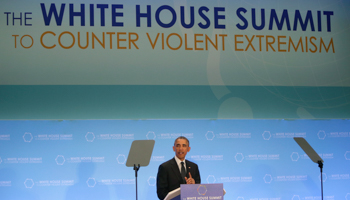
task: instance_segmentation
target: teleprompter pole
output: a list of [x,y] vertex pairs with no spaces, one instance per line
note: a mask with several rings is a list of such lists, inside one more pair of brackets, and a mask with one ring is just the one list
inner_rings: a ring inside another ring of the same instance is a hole
[[293,138],[304,151],[308,156],[314,163],[318,163],[319,169],[320,167],[321,177],[321,200],[323,200],[323,173],[322,171],[323,167],[323,163],[324,161],[322,159],[310,145],[305,139],[306,138],[299,137],[295,137]]
[[137,177],[138,171],[140,167],[140,165],[139,163],[137,167],[135,163],[134,165],[134,168],[133,169],[135,170],[135,174],[136,188],[136,200],[138,200],[138,190]]
[[323,164],[321,160],[319,160],[318,163],[319,169],[320,167],[321,179],[321,196],[322,200],[323,200],[323,169],[322,171],[323,167]]

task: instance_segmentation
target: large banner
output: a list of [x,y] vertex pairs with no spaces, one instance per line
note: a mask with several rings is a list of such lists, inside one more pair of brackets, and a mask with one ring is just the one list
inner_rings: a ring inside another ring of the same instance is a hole
[[287,0],[275,1],[232,1],[228,0],[218,1],[209,0],[115,1],[86,1],[82,2],[22,0],[0,2],[0,64],[1,68],[0,85],[195,85],[270,86],[350,86],[348,65],[350,61],[349,22],[349,1],[291,1]]
[[140,200],[156,200],[156,178],[158,166],[175,155],[172,149],[175,139],[180,136],[186,136],[190,141],[191,150],[185,158],[198,164],[201,176],[202,183],[222,183],[227,193],[224,198],[230,200],[321,200],[321,174],[317,164],[313,163],[293,139],[293,137],[304,137],[324,161],[323,177],[324,200],[350,200],[350,120],[344,120],[62,120],[20,120],[16,121],[2,120],[0,126],[0,200],[130,200],[135,199],[135,174],[133,168],[125,166],[132,140],[155,140],[155,145],[149,166],[140,168],[138,175],[138,196]]

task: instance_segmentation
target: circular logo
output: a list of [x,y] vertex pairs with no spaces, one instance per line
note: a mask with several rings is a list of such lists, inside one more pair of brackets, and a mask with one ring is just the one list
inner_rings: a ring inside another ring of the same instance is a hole
[[207,189],[205,185],[199,185],[197,189],[198,194],[201,195],[205,195],[207,191]]

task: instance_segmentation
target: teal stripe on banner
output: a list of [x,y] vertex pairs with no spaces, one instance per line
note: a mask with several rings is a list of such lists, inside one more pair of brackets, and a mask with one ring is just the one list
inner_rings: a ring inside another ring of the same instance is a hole
[[0,119],[188,119],[207,118],[211,119],[226,118],[258,119],[263,118],[306,118],[311,119],[334,118],[350,118],[350,87],[274,87],[252,86],[127,86],[114,85],[102,86],[4,86],[0,87]]

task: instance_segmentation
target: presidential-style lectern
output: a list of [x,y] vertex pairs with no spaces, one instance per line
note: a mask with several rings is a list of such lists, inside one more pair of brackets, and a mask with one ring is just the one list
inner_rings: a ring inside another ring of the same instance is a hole
[[219,183],[215,184],[182,184],[179,188],[172,191],[168,193],[164,200],[172,200],[191,199],[214,199],[223,200],[223,196],[227,193],[226,192],[223,188],[223,184],[222,183]]

